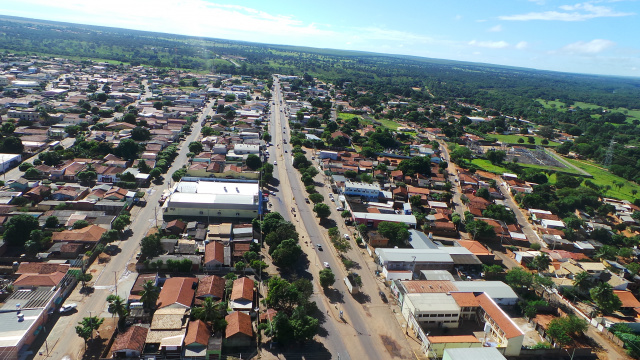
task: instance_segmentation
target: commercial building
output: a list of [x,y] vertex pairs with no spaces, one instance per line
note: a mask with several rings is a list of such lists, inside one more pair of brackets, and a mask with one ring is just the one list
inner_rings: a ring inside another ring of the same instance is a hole
[[205,220],[209,223],[213,222],[250,220],[256,218],[261,213],[263,205],[258,182],[249,180],[241,180],[227,181],[223,179],[184,178],[174,188],[171,194],[164,204],[162,209],[165,220],[177,219],[188,220]]
[[370,201],[378,201],[381,189],[378,184],[370,184],[362,182],[358,182],[346,181],[343,188],[343,194],[350,196],[359,196],[364,198]]
[[0,154],[0,172],[3,173],[7,171],[11,168],[16,166],[20,164],[21,160],[21,155],[17,154],[7,154],[4,153]]

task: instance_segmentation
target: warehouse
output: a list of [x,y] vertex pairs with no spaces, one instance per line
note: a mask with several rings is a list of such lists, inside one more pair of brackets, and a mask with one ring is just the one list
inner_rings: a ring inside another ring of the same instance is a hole
[[262,199],[257,181],[241,180],[228,181],[224,179],[196,178],[183,178],[173,189],[162,209],[164,220],[180,219],[185,220],[205,220],[209,223],[215,222],[240,220],[244,221],[257,218],[262,210]]

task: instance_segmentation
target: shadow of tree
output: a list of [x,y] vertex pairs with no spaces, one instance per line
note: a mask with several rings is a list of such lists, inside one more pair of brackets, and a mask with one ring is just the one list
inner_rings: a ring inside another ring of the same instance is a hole
[[344,295],[338,289],[332,288],[325,288],[324,290],[324,294],[329,300],[330,304],[344,303]]
[[371,302],[371,298],[368,294],[361,292],[358,293],[353,295],[353,297],[358,303],[362,304],[366,303]]

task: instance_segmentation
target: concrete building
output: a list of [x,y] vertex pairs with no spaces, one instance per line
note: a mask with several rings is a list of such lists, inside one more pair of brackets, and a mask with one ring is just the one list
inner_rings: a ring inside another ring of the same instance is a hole
[[467,360],[471,359],[478,360],[507,360],[496,348],[490,347],[486,347],[478,348],[474,346],[470,346],[469,348],[463,348],[456,346],[445,347],[443,353],[442,360]]
[[362,182],[358,182],[346,181],[343,188],[343,194],[350,196],[359,196],[364,198],[370,201],[378,201],[379,196],[381,189],[379,184],[370,184]]
[[16,166],[20,164],[21,160],[21,155],[17,154],[7,154],[3,153],[1,154],[0,155],[0,172],[4,173],[5,172],[9,170],[11,168]]
[[165,220],[175,219],[179,218],[185,220],[205,220],[209,222],[252,220],[262,212],[262,199],[257,181],[244,180],[226,181],[222,179],[184,178],[175,187],[162,209]]

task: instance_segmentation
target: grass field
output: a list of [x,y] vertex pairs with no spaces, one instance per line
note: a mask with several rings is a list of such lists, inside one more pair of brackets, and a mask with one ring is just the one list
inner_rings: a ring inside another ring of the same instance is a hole
[[[520,135],[503,135],[489,134],[488,137],[496,138],[499,142],[500,141],[504,143],[514,144],[518,144],[518,139],[523,138],[525,142],[522,144],[528,144],[526,136]],[[542,137],[533,136],[536,145],[541,145]],[[544,146],[549,146],[551,147],[560,145],[560,143],[550,141],[548,145],[542,145]]]
[[340,112],[338,113],[337,114],[337,118],[339,118],[343,120],[349,120],[356,117],[362,119],[362,116],[360,115],[353,114]]
[[398,123],[391,120],[383,119],[378,119],[380,120],[375,120],[381,123],[382,125],[391,130],[398,130],[396,129],[402,125]]
[[493,165],[489,160],[481,159],[472,159],[471,163],[479,167],[485,171],[493,173],[500,174],[507,172],[511,172],[509,170],[503,167],[497,165]]
[[[634,120],[640,120],[640,109],[628,109],[624,108],[610,109],[602,106],[603,109],[611,111],[615,111],[624,113],[628,115],[627,122],[630,123]],[[548,101],[541,99],[535,99],[546,108],[555,108],[560,111],[564,112],[568,109],[564,103],[560,101]],[[589,103],[581,102],[576,102],[573,106],[574,108],[578,107],[584,109],[596,109],[602,107],[597,105]],[[601,115],[592,115],[592,117],[598,117]]]
[[[607,192],[606,196],[626,200],[632,201],[637,197],[632,194],[632,190],[640,191],[640,186],[615,175],[600,167],[594,164],[584,161],[569,159],[565,159],[569,162],[593,175],[593,179],[590,180],[597,185],[602,186],[608,185],[612,188]],[[614,184],[614,182],[622,183],[625,185],[618,189]]]

